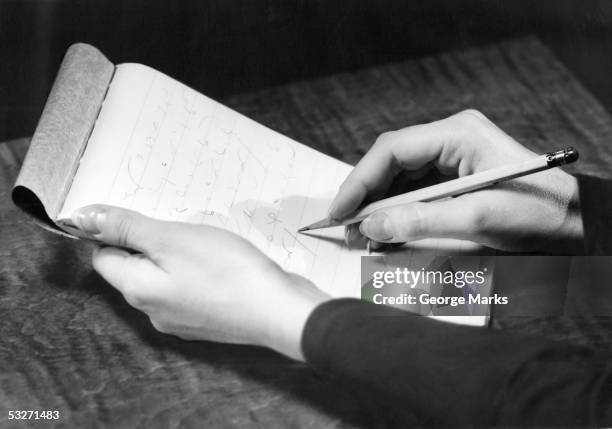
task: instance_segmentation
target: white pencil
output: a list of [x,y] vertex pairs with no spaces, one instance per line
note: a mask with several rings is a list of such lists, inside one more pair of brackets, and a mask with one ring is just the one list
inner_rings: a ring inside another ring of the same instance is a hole
[[297,232],[302,232],[317,229],[347,225],[360,222],[373,213],[378,210],[416,202],[428,202],[462,194],[494,185],[500,182],[507,181],[512,179],[573,162],[578,159],[578,152],[570,147],[565,149],[538,156],[524,162],[499,167],[470,175],[399,195],[374,202],[358,210],[347,218],[339,220],[329,218],[323,219],[310,225],[300,228]]

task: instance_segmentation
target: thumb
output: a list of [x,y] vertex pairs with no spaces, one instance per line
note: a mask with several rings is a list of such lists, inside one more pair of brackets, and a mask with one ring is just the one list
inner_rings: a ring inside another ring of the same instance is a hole
[[89,238],[102,242],[108,245],[122,247],[138,251],[146,254],[155,253],[158,249],[160,241],[160,235],[165,230],[159,226],[161,222],[145,216],[134,211],[106,205],[90,205],[78,209],[71,215],[71,219],[75,226]]
[[442,238],[475,239],[478,231],[478,212],[474,206],[473,202],[460,197],[441,201],[422,203],[415,203],[383,209],[375,212],[362,222],[360,228],[361,233],[372,240],[384,243],[406,242],[429,238]]

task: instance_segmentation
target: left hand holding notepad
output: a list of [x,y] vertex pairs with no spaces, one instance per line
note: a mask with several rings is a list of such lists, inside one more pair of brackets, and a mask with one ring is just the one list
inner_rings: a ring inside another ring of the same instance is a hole
[[[296,359],[303,360],[300,344],[302,331],[307,318],[314,308],[329,297],[304,278],[286,272],[247,241],[229,232],[213,227],[155,220],[132,211],[103,205],[93,205],[81,209],[73,214],[72,221],[86,236],[106,244],[93,253],[93,267],[103,278],[120,291],[131,305],[146,313],[157,330],[187,339],[267,346]],[[139,253],[127,252],[124,248],[133,249]]]

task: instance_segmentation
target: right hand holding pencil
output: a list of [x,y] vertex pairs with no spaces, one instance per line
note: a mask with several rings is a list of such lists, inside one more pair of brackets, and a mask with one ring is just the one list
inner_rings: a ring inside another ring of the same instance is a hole
[[[583,230],[578,201],[578,184],[575,178],[559,169],[555,168],[481,190],[440,201],[416,203],[379,210],[367,218],[359,225],[349,228],[349,240],[362,234],[376,243],[399,243],[428,238],[453,238],[470,240],[499,249],[513,251],[546,251],[554,253],[578,253],[582,252]],[[450,177],[460,177],[508,164],[528,160],[535,155],[501,130],[478,111],[466,110],[442,120],[382,134],[343,183],[330,209],[330,218],[343,219],[364,203],[383,198],[396,175],[402,170],[416,180],[434,169]]]

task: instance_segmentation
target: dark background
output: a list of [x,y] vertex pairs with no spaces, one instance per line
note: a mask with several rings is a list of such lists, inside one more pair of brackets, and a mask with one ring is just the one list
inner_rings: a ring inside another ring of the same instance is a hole
[[152,0],[117,1],[85,0],[0,0],[0,141],[32,134],[64,51],[71,43],[79,41],[94,44],[114,62],[143,62],[214,98],[298,80],[475,45],[480,45],[515,36],[535,34],[542,39],[608,110],[612,110],[612,0],[466,0],[390,1],[264,0],[188,0],[174,1]]

